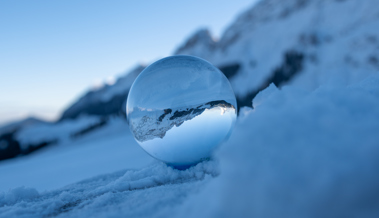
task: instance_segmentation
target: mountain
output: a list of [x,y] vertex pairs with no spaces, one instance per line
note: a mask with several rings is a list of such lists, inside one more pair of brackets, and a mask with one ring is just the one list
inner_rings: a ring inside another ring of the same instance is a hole
[[[100,100],[102,95],[118,85],[106,86],[80,98],[73,109],[57,123],[35,124],[19,128],[13,135],[13,140],[20,144],[20,149],[27,150],[39,144],[54,141],[60,145],[22,160],[10,160],[0,164],[1,177],[0,208],[0,217],[38,217],[42,216],[79,217],[379,217],[379,177],[377,173],[379,166],[379,75],[378,71],[379,33],[379,8],[376,0],[264,0],[241,14],[227,29],[219,40],[214,40],[209,31],[201,30],[190,37],[175,53],[201,56],[219,67],[230,80],[241,107],[240,114],[229,140],[216,151],[212,158],[186,170],[176,170],[159,161],[154,162],[140,149],[129,131],[122,111],[103,113],[88,111],[87,103],[105,110],[108,105],[101,103],[115,100],[122,92],[110,92],[106,101]],[[156,111],[154,122],[158,122],[158,127],[171,120],[180,122],[197,114],[195,105],[188,108],[168,108]],[[0,139],[0,148],[7,143]],[[121,91],[126,93],[130,86]],[[163,131],[156,133],[159,138]]]
[[1,127],[0,128],[0,134],[6,133],[8,132],[12,132],[23,126],[35,125],[36,124],[49,123],[47,122],[42,120],[34,117],[29,117],[22,120],[17,121],[9,123]]
[[128,72],[125,76],[121,77],[112,85],[106,85],[96,90],[90,90],[83,96],[65,110],[64,111],[60,119],[60,121],[67,119],[75,119],[81,115],[85,114],[86,115],[106,116],[113,115],[125,114],[125,107],[122,106],[126,104],[126,99],[130,88],[136,78],[139,74],[146,67],[138,64],[135,68]]
[[202,104],[183,107],[177,108],[169,108],[162,110],[142,111],[137,108],[134,109],[129,118],[131,127],[135,137],[139,142],[143,142],[157,138],[164,138],[167,132],[175,126],[178,127],[187,121],[191,120],[196,117],[202,114],[205,110],[209,110],[213,108],[219,108],[224,111],[230,109],[235,112],[236,108],[231,104],[223,100],[219,100],[217,101],[213,101]]
[[222,69],[230,81],[237,97],[239,106],[251,106],[251,100],[258,92],[272,83],[279,87],[288,84],[307,90],[314,90],[322,84],[336,84],[347,85],[363,79],[379,70],[379,34],[377,30],[379,24],[378,9],[374,0],[349,0],[345,1],[339,0],[265,0],[259,2],[251,8],[239,15],[237,19],[229,26],[218,41],[212,41],[209,32],[202,30],[191,37],[174,54],[196,55],[205,59]]
[[[198,30],[183,43],[174,53],[198,56],[207,60],[219,68],[229,80],[236,95],[238,109],[245,106],[252,107],[252,99],[261,91],[273,83],[280,88],[287,85],[303,90],[311,91],[323,86],[343,86],[358,82],[370,75],[379,71],[379,10],[374,0],[262,0],[239,15],[227,28],[219,40],[215,39],[207,29]],[[29,147],[34,148],[47,144],[58,143],[63,140],[74,140],[79,137],[107,125],[109,117],[125,118],[125,104],[128,92],[134,80],[145,67],[139,65],[118,79],[114,85],[106,85],[96,90],[90,90],[65,110],[57,123],[53,124],[43,124],[24,126],[11,136],[12,140],[20,142],[21,150]]]
[[[376,30],[379,21],[377,8],[372,6],[372,1],[344,0],[265,0],[259,2],[238,16],[236,20],[228,27],[219,40],[215,40],[208,29],[200,29],[187,39],[174,53],[197,56],[209,61],[219,68],[229,79],[235,92],[238,102],[238,107],[247,106],[251,107],[251,101],[256,94],[272,83],[279,87],[290,84],[303,89],[314,90],[322,84],[334,83],[347,84],[360,80],[379,70],[379,34]],[[138,66],[111,86],[107,85],[97,91],[90,91],[63,112],[61,119],[74,118],[81,114],[106,116],[119,113],[120,106],[125,101],[129,89],[133,81],[144,68],[144,66]],[[335,81],[334,76],[338,74],[339,80]]]
[[[34,117],[29,117],[25,119],[20,121],[13,122],[1,127],[0,130],[0,160],[11,158],[15,157],[23,152],[24,154],[32,152],[31,150],[25,151],[24,152],[21,150],[19,142],[15,139],[14,138],[14,134],[20,129],[24,127],[39,125],[43,125],[49,123]],[[39,146],[39,147],[43,147],[45,145],[38,145],[33,147],[35,147],[35,148]]]

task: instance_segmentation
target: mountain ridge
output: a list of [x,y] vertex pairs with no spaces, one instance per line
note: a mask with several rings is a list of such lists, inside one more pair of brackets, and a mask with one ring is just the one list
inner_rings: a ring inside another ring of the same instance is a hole
[[[379,71],[379,31],[379,9],[373,1],[367,0],[351,0],[347,1],[329,0],[318,1],[314,0],[262,0],[239,15],[226,29],[219,40],[215,40],[210,31],[203,29],[198,30],[180,45],[174,54],[195,55],[208,61],[220,69],[229,80],[235,93],[238,107],[252,107],[252,99],[261,91],[273,82],[279,89],[288,84],[297,89],[311,91],[321,86],[335,85],[344,86],[357,82]],[[70,123],[78,128],[72,131],[64,130],[64,139],[77,132],[84,133],[102,127],[109,117],[114,117],[125,119],[125,104],[128,92],[134,80],[145,67],[140,64],[112,85],[107,85],[97,90],[90,90],[65,110],[57,123],[51,126],[66,125]],[[35,126],[23,126],[13,140],[23,140],[23,145],[28,131]],[[47,137],[48,133],[41,132],[37,141],[42,143]],[[88,126],[75,124],[87,119],[82,117],[89,116],[94,120],[84,122]],[[37,127],[44,131],[50,128]]]

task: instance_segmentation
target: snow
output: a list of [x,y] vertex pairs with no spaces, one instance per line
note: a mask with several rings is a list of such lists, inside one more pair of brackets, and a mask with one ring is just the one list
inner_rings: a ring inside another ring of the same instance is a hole
[[35,188],[39,191],[52,190],[97,175],[125,169],[137,169],[148,165],[153,159],[140,148],[133,138],[130,132],[125,120],[112,119],[104,128],[96,130],[81,138],[76,140],[71,140],[47,147],[39,150],[27,156],[7,160],[0,162],[0,191],[5,191],[11,188],[22,186],[31,187]]
[[[375,75],[358,84],[341,88],[322,87],[312,92],[308,92],[291,87],[286,87],[268,95],[266,99],[246,116],[239,120],[230,140],[218,153],[221,175],[209,183],[209,188],[188,203],[190,208],[195,208],[192,216],[201,215],[195,211],[201,211],[203,217],[218,217],[220,210],[223,217],[377,217],[379,210],[376,206],[379,200],[378,187],[379,177],[376,172],[379,167],[378,157],[379,153],[379,94],[379,75]],[[202,205],[203,202],[209,202],[214,199],[220,199],[214,208]]]
[[185,171],[176,170],[166,166],[162,163],[157,162],[141,170],[136,170],[122,171],[115,173],[97,177],[50,192],[37,193],[34,189],[20,188],[10,190],[0,195],[0,217],[19,216],[46,216],[97,217],[119,217],[122,210],[122,216],[131,217],[150,216],[152,212],[167,209],[182,202],[190,193],[197,192],[202,185],[218,174],[216,167],[214,162],[205,162],[200,164],[195,167]]
[[253,108],[255,108],[257,107],[264,102],[273,94],[278,91],[278,89],[274,84],[270,84],[266,89],[258,93],[253,100],[252,103]]
[[328,83],[333,86],[342,83],[347,86],[361,80],[379,71],[379,34],[377,30],[379,26],[379,8],[373,0],[353,0],[345,1],[325,0],[321,1],[315,0],[265,0],[259,2],[238,17],[226,30],[218,42],[209,42],[212,46],[201,46],[209,41],[209,36],[189,47],[180,50],[178,54],[194,55],[204,58],[218,67],[238,63],[242,66],[239,71],[230,81],[234,91],[237,97],[244,97],[248,92],[258,90],[265,81],[272,75],[274,70],[282,64],[284,54],[289,51],[295,51],[304,55],[303,70],[290,82],[294,86],[312,91]]
[[335,87],[323,86],[311,92],[294,87],[287,86],[280,89],[270,86],[259,95],[260,103],[253,109],[244,109],[229,140],[214,154],[214,160],[201,163],[184,171],[175,170],[159,162],[154,162],[146,167],[142,167],[137,170],[123,170],[115,173],[102,175],[52,191],[37,192],[33,189],[27,188],[10,189],[1,195],[0,217],[21,216],[110,217],[126,216],[131,217],[325,217],[377,217],[379,210],[376,205],[379,200],[378,190],[379,177],[376,172],[379,167],[379,122],[379,74],[375,74],[354,85]]
[[33,188],[17,187],[19,188],[10,189],[9,191],[1,193],[0,196],[0,205],[2,206],[6,204],[13,204],[19,201],[28,200],[32,200],[40,196],[37,190]]
[[105,88],[99,91],[100,100],[104,102],[108,101],[114,96],[126,93],[129,90],[133,83],[135,79],[139,74],[139,73],[146,67],[142,65],[138,65],[129,71],[126,75],[119,78],[118,79],[114,85],[108,86]]
[[[105,116],[118,113],[122,111],[125,112],[125,108],[124,105],[120,111],[117,105],[123,104],[118,101],[125,100],[125,105],[126,101],[126,97],[131,86],[134,81],[139,74],[145,67],[145,66],[138,64],[123,76],[119,77],[115,83],[111,85],[109,84],[105,84],[101,86],[96,89],[90,90],[85,93],[77,100],[70,106],[63,111],[61,118],[61,120],[70,119],[75,119],[79,116],[85,114],[93,114]],[[112,106],[108,107],[110,108],[104,107],[105,103]],[[90,109],[98,109],[94,111]]]
[[31,117],[29,117],[20,121],[18,121],[12,122],[0,127],[0,134],[8,133],[13,131],[20,127],[21,126],[27,126],[31,125],[47,123],[47,122],[40,120],[37,118]]
[[57,124],[53,123],[40,123],[33,125],[26,126],[16,133],[16,138],[20,143],[21,149],[25,149],[32,144],[37,144],[48,141],[56,141],[54,140],[63,141],[69,141],[71,136],[75,133],[97,123],[100,121],[99,117],[91,116],[82,116],[75,120],[65,120]]
[[[254,108],[241,108],[240,115],[230,139],[215,152],[212,159],[184,171],[176,170],[150,158],[137,144],[121,120],[114,120],[105,127],[79,139],[52,146],[25,157],[0,162],[0,217],[23,217],[50,216],[77,217],[379,217],[379,175],[379,80],[378,55],[379,41],[378,28],[379,10],[374,1],[366,0],[335,1],[297,0],[263,0],[240,16],[228,29],[218,42],[214,42],[214,50],[204,50],[204,57],[216,65],[236,62],[242,64],[241,71],[230,80],[237,95],[242,95],[257,88],[282,61],[283,55],[287,50],[295,50],[306,55],[303,70],[289,83],[279,88],[272,84],[258,94],[252,101]],[[195,45],[192,52],[190,46],[180,52],[191,55],[193,51],[202,58],[201,46]],[[208,41],[211,37],[203,31],[203,38]],[[317,42],[311,42],[314,36]]]

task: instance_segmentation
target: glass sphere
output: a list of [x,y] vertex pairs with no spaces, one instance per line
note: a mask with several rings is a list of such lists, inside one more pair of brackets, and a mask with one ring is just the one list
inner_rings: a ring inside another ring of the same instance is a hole
[[126,108],[129,127],[139,145],[151,156],[168,164],[178,168],[190,166],[204,160],[208,159],[216,147],[228,138],[234,126],[236,118],[236,98],[229,82],[222,72],[207,61],[193,56],[178,55],[161,59],[144,69],[134,82],[129,92]]

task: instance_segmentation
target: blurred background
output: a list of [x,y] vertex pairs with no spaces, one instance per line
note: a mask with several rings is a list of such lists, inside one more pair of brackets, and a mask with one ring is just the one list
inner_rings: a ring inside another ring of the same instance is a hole
[[137,168],[153,160],[139,148],[130,134],[125,117],[125,104],[129,88],[138,74],[149,64],[161,58],[177,53],[178,49],[189,43],[207,43],[211,40],[217,40],[240,12],[253,5],[256,1],[247,0],[227,1],[184,1],[180,2],[172,0],[131,2],[127,1],[49,1],[31,1],[0,1],[0,61],[0,174],[2,178],[0,182],[0,191],[22,185],[31,186],[41,190],[56,188],[85,178],[126,168]]
[[238,106],[241,111],[253,109],[252,101],[257,94],[272,84],[279,88],[287,86],[309,92],[322,87],[339,87],[355,84],[379,72],[379,8],[376,0],[294,0],[176,1],[172,0],[158,1],[0,1],[0,8],[0,127],[0,191],[23,185],[34,187],[40,191],[53,189],[94,176],[124,169],[137,169],[149,164],[154,160],[137,145],[126,124],[125,107],[128,92],[134,80],[147,65],[159,59],[170,55],[181,54],[193,55],[206,59],[220,69],[230,81],[236,95]]
[[117,78],[124,75],[137,64],[146,65],[158,59],[172,54],[194,30],[204,27],[209,28],[214,34],[214,38],[219,38],[225,28],[236,16],[238,12],[251,5],[255,1],[239,0],[234,2],[202,1],[188,1],[180,2],[167,0],[162,2],[147,1],[137,2],[128,2],[115,0],[111,2],[97,1],[67,1],[61,2],[35,1],[1,2],[0,24],[1,28],[0,42],[2,62],[0,66],[1,77],[0,92],[3,93],[0,98],[0,125],[13,120],[34,116],[50,121],[57,120],[65,108],[69,107],[84,92],[90,88],[95,88],[108,84],[113,84]]

